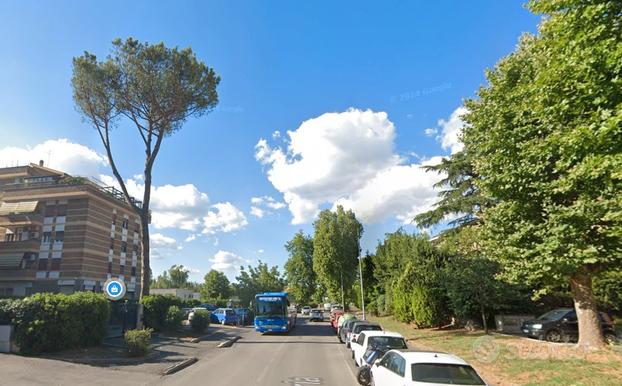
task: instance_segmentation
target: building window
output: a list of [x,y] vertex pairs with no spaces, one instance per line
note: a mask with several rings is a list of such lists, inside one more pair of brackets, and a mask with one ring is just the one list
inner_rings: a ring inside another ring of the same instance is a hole
[[44,232],[43,235],[42,242],[45,243],[49,243],[51,240],[51,232]]
[[0,288],[0,297],[2,296],[6,296],[8,297],[13,296],[13,288]]
[[109,262],[108,265],[108,274],[111,274],[112,272],[112,262]]
[[121,252],[126,253],[127,251],[127,242],[123,241],[121,244]]
[[120,274],[124,274],[125,272],[125,267],[124,265],[120,265]]
[[39,259],[38,270],[43,271],[47,270],[47,263],[48,259],[46,258],[41,258]]
[[50,270],[53,271],[58,271],[60,268],[61,259],[53,259],[55,258],[51,259],[51,265]]
[[129,221],[129,219],[123,219],[122,228],[124,229],[128,229]]
[[131,276],[136,276],[136,267],[133,266],[131,269]]
[[112,237],[110,241],[110,246],[109,248],[110,250],[114,250],[114,240]]
[[57,242],[62,242],[64,238],[64,231],[56,231],[54,241]]
[[66,216],[67,212],[67,205],[58,205],[57,207],[57,211],[56,216]]
[[115,214],[113,214],[112,221],[112,225],[116,225],[117,215]]

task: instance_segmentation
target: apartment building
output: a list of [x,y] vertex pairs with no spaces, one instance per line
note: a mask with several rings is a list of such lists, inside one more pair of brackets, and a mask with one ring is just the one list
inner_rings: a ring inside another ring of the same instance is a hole
[[41,163],[23,166],[0,168],[0,296],[25,296],[39,292],[49,292],[102,291],[102,286],[107,279],[114,277],[126,281],[128,298],[138,297],[140,272],[140,226],[139,217],[125,201],[120,191],[91,179],[71,176],[63,172],[48,168]]

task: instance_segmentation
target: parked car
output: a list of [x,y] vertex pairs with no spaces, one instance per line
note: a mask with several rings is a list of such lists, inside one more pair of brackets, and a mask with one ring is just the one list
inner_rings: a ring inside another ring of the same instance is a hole
[[322,310],[316,309],[312,309],[310,315],[310,321],[320,321],[320,322],[324,320],[324,316]]
[[382,328],[380,324],[367,321],[359,321],[354,323],[349,334],[348,334],[346,342],[346,347],[351,348],[352,343],[356,342],[360,333],[364,331],[382,331]]
[[234,311],[237,317],[237,324],[243,326],[253,324],[253,316],[249,308],[235,308]]
[[[544,314],[533,320],[527,321],[522,324],[521,329],[526,336],[546,340],[552,342],[568,342],[578,340],[578,322],[575,309],[571,308],[558,308]],[[606,313],[600,312],[601,328],[606,341],[612,343],[616,341],[617,337],[614,324],[610,317]]]
[[354,318],[350,318],[352,319],[347,319],[343,324],[339,330],[339,334],[338,334],[340,342],[342,343],[346,343],[347,336],[353,323],[360,320]]
[[343,311],[339,310],[331,312],[330,317],[330,321],[331,325],[335,332],[337,331],[337,324],[339,319],[344,313]]
[[357,380],[360,385],[367,386],[371,385],[371,368],[377,360],[379,360],[391,348],[383,347],[370,347],[363,356],[363,365],[358,368],[357,375]]
[[209,312],[206,308],[202,307],[195,307],[191,309],[190,310],[187,315],[187,320],[191,322],[194,317],[195,312],[201,310],[205,311],[209,313]]
[[341,343],[343,343],[341,336],[341,329],[346,321],[352,319],[356,319],[356,318],[355,314],[345,313],[337,319],[337,335]]
[[311,311],[311,307],[309,306],[305,306],[303,307],[302,308],[302,315],[309,315]]
[[324,311],[329,312],[330,312],[332,307],[332,303],[324,303],[323,308]]
[[185,307],[187,308],[182,308],[182,312],[184,313],[184,318],[187,319],[188,319],[190,312],[194,311],[193,310],[193,308],[189,307]]
[[360,333],[356,341],[352,346],[352,357],[354,360],[357,367],[363,364],[363,360],[362,358],[365,352],[371,347],[388,347],[392,349],[407,349],[408,347],[405,340],[401,334],[395,332],[377,331],[365,331]]
[[219,308],[212,312],[215,317],[217,321],[216,323],[219,323],[223,325],[230,324],[228,325],[233,325],[237,324],[238,319],[236,314],[234,310],[230,308]]
[[330,311],[331,311],[331,313],[335,311],[343,311],[343,306],[337,304],[333,304]]
[[438,352],[390,350],[379,360],[371,367],[372,382],[376,386],[409,385],[438,385],[442,384],[463,385],[487,385],[484,381],[470,365],[462,359],[454,355]]
[[211,312],[212,312],[219,308],[216,305],[205,303],[201,304],[198,306],[206,309]]

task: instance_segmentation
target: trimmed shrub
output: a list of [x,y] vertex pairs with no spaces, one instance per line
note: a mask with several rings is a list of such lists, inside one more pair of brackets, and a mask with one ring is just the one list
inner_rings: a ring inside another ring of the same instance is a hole
[[174,331],[181,326],[182,321],[183,321],[185,316],[182,310],[177,306],[174,305],[169,307],[166,313],[164,322],[164,326],[167,331]]
[[201,333],[205,331],[209,325],[210,319],[210,313],[205,310],[197,310],[194,315],[191,321],[191,327],[193,331],[197,333]]
[[101,343],[106,334],[108,320],[110,311],[108,302],[103,295],[86,292],[79,292],[71,295],[44,293],[36,294],[22,300],[14,300],[9,303],[4,301],[0,307],[0,317],[11,322],[15,328],[15,340],[23,353],[30,354],[63,350],[64,349],[97,345]]
[[153,295],[144,296],[140,301],[143,306],[143,319],[145,326],[153,329],[156,331],[161,331],[166,329],[165,322],[168,310],[172,306],[182,307],[182,300],[173,296]]
[[124,335],[124,339],[126,344],[127,351],[129,356],[136,357],[144,356],[148,353],[151,336],[153,330],[149,328],[140,330],[139,329],[133,330],[127,330]]

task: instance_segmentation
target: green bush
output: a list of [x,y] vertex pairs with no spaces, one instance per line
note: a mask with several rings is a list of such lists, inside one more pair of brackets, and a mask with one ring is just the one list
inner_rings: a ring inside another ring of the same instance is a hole
[[127,330],[124,335],[124,338],[129,356],[136,357],[143,356],[147,354],[149,347],[151,336],[153,330],[149,328],[141,330]]
[[55,351],[71,348],[84,347],[100,344],[106,334],[108,320],[110,311],[108,302],[103,295],[86,292],[79,292],[71,295],[44,293],[37,294],[22,300],[4,301],[0,304],[0,319],[11,322],[15,328],[15,340],[23,353],[30,354]]
[[167,331],[174,331],[181,326],[181,322],[183,321],[185,316],[182,310],[177,306],[174,305],[169,307],[166,313],[164,322],[164,326]]
[[183,307],[183,301],[180,299],[172,296],[154,295],[147,296],[144,296],[140,301],[143,306],[143,319],[145,326],[153,329],[156,331],[161,331],[167,328],[165,320],[169,309],[172,306]]
[[191,321],[191,327],[193,331],[197,333],[201,333],[205,331],[209,325],[210,319],[210,313],[205,310],[197,310],[194,315]]

